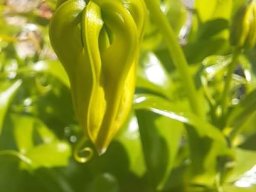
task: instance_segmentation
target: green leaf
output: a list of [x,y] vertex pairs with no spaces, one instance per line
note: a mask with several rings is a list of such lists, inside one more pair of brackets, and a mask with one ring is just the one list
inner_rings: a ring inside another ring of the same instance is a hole
[[145,164],[143,160],[143,156],[142,145],[140,139],[139,127],[138,126],[137,120],[134,114],[132,114],[126,125],[122,128],[117,136],[116,140],[118,140],[122,145],[125,149],[129,157],[129,169],[135,174],[141,177],[144,173],[145,175],[146,169]]
[[216,102],[218,102],[220,97],[222,94],[224,85],[223,76],[225,75],[227,66],[230,62],[230,56],[211,55],[203,60],[202,65],[203,63],[203,67],[202,67],[200,76],[203,88],[204,88],[204,92],[208,100],[211,104],[211,106],[216,106]]
[[203,40],[209,38],[207,39],[219,37],[217,38],[219,39],[223,39],[223,40],[227,39],[226,35],[222,35],[224,30],[227,30],[229,26],[228,20],[224,19],[217,18],[217,19],[212,20],[205,22],[207,23],[202,24],[199,30],[198,31],[198,37],[196,37],[200,40]]
[[235,125],[237,126],[241,126],[246,119],[256,110],[255,106],[256,102],[256,90],[253,90],[252,92],[247,95],[242,99],[238,105],[236,105],[230,113],[228,118],[227,125],[227,126],[231,126]]
[[37,119],[33,117],[24,115],[11,115],[14,128],[14,133],[16,144],[20,152],[25,153],[34,147],[35,140],[34,137],[35,133],[37,133],[42,143],[49,143],[53,142],[57,140],[56,136],[46,127],[47,126]]
[[222,38],[208,38],[207,36],[207,39],[200,39],[193,42],[188,43],[184,48],[184,51],[187,59],[189,63],[197,63],[202,61],[205,57],[215,54],[221,54],[227,50],[228,46],[228,41]]
[[213,138],[217,138],[224,141],[224,138],[222,138],[222,133],[216,128],[212,125],[200,119],[196,116],[190,112],[184,110],[184,105],[177,103],[173,104],[169,101],[161,97],[148,94],[137,94],[135,98],[135,109],[138,110],[148,110],[163,116],[165,116],[169,118],[185,124],[193,126],[193,127],[200,136],[207,136]]
[[224,0],[220,1],[216,0],[211,1],[199,0],[195,0],[195,13],[193,16],[191,31],[189,35],[188,43],[185,47],[185,53],[190,64],[191,63],[195,63],[200,62],[205,57],[214,54],[221,54],[226,53],[226,51],[229,47],[229,40],[228,42],[229,34],[229,22],[231,17],[232,7],[232,0]]
[[33,71],[37,72],[42,73],[48,74],[56,78],[62,82],[65,86],[70,87],[70,85],[68,77],[64,69],[60,63],[61,62],[55,61],[40,61],[31,66]]
[[138,72],[137,89],[147,90],[148,91],[155,92],[155,93],[169,97],[172,95],[168,94],[171,91],[169,91],[173,85],[170,78],[168,73],[163,64],[155,53],[151,52],[146,52],[141,56],[140,60],[140,64],[138,67]]
[[162,189],[174,165],[174,161],[178,150],[182,134],[184,130],[182,124],[176,121],[167,118],[163,116],[160,116],[151,112],[143,110],[137,110],[136,113],[140,129],[141,140],[143,148],[144,155],[144,159],[147,166],[148,175],[150,184],[159,189]]
[[19,80],[15,82],[6,89],[2,91],[1,90],[0,97],[0,134],[1,134],[3,126],[4,120],[5,120],[5,116],[10,105],[12,101],[12,100],[20,86],[21,86],[22,82],[22,81]]
[[238,187],[231,183],[232,184],[226,185],[223,187],[223,191],[227,191],[228,192],[228,191],[235,192],[254,192],[256,191],[256,187],[255,185],[248,187]]
[[71,154],[70,146],[65,142],[61,141],[55,141],[53,142],[39,145],[34,147],[26,153],[26,155],[31,161],[31,163],[29,167],[26,166],[28,165],[21,162],[21,167],[24,168],[32,169],[36,169],[40,167],[47,167],[47,168],[59,166],[67,166],[68,162],[69,162],[69,158]]
[[[32,173],[27,171],[21,170],[17,164],[17,160],[9,156],[2,156],[0,159],[0,189],[8,189],[9,192],[25,192],[29,191],[44,192],[74,192],[70,185],[69,180],[63,174],[62,170],[50,169],[42,168],[37,170]],[[11,180],[11,185],[9,184]]]
[[59,140],[48,127],[39,120],[35,118],[29,116],[25,116],[13,115],[12,118],[14,129],[14,133],[16,144],[18,148],[18,153],[22,154],[26,159],[26,161],[21,161],[20,164],[21,168],[31,170],[43,167],[67,166],[71,152],[70,146],[67,142]]
[[216,18],[224,18],[229,19],[231,15],[232,7],[232,0],[221,0],[223,1],[215,0],[210,1],[200,0],[195,0],[195,8],[196,10],[200,21],[203,22]]
[[89,190],[89,192],[116,192],[120,191],[118,184],[118,182],[116,178],[112,175],[108,173],[104,173],[101,175],[96,176],[90,185]]
[[139,92],[143,91],[143,93],[148,92],[148,93],[152,93],[156,94],[161,95],[168,98],[169,96],[170,98],[170,94],[167,93],[169,92],[166,92],[164,88],[153,83],[149,81],[149,80],[144,77],[138,76],[137,78],[136,91]]
[[51,130],[47,127],[46,126],[46,125],[39,121],[35,121],[35,126],[37,127],[35,127],[38,134],[43,143],[49,143],[53,142],[57,140],[57,138]]
[[25,153],[32,148],[33,148],[33,139],[32,141],[34,127],[35,121],[33,118],[27,116],[23,116],[13,115],[12,118],[12,120],[14,128],[14,133],[15,141],[19,151],[24,154]]
[[231,139],[234,139],[237,134],[244,128],[243,126],[250,118],[254,113],[256,109],[255,107],[256,105],[256,90],[254,90],[251,92],[242,99],[239,104],[234,107],[229,114],[227,118],[226,128],[227,127],[232,127],[232,128],[230,136]]
[[230,174],[227,180],[227,182],[234,182],[242,178],[244,174],[255,166],[256,154],[256,152],[255,151],[245,150],[238,148],[236,149],[235,150],[235,154],[236,160],[234,168]]
[[211,19],[214,12],[217,4],[217,0],[213,0],[208,2],[203,0],[196,0],[195,3],[195,7],[198,13],[198,16],[199,18],[202,22]]
[[[201,119],[187,111],[183,111],[176,103],[174,104],[170,103],[169,101],[157,96],[141,94],[135,98],[135,109],[140,110],[142,109],[151,111],[155,113],[169,118],[185,124],[187,129],[188,136],[190,144],[191,170],[191,174],[193,178],[190,182],[194,182],[200,184],[208,185],[212,186],[215,181],[216,175],[219,170],[217,169],[223,169],[227,162],[232,161],[232,153],[229,148],[224,135],[219,131],[219,129]],[[145,129],[143,126],[139,129]]]
[[254,113],[248,122],[244,125],[242,129],[242,133],[237,136],[234,142],[236,146],[237,144],[241,149],[256,151],[256,140],[255,125],[256,113]]

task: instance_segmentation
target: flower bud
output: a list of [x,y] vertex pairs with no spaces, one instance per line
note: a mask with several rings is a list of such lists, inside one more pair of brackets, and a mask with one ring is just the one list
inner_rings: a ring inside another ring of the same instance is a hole
[[256,4],[254,0],[250,0],[247,4],[243,6],[236,12],[232,23],[230,37],[230,44],[238,48],[249,48],[249,49],[254,47],[256,42]]
[[145,11],[142,0],[89,0],[86,4],[84,0],[60,0],[56,11],[52,19],[50,26],[50,38],[53,48],[64,67],[69,77],[73,101],[76,114],[81,125],[86,131],[87,135],[95,145],[99,154],[102,154],[107,148],[114,136],[125,121],[129,113],[135,88],[136,64],[138,55],[141,36],[144,23]]

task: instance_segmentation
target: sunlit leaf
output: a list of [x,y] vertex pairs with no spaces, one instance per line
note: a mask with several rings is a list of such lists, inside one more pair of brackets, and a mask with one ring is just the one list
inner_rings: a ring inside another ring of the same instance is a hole
[[68,77],[61,64],[57,61],[40,61],[35,64],[36,65],[31,66],[34,71],[48,74],[56,78],[62,82],[62,83],[68,87],[70,86],[69,82]]
[[[140,60],[140,64],[138,68],[138,74],[136,88],[136,93],[149,93],[159,95],[168,98],[177,102],[184,102],[184,100],[187,100],[186,95],[186,91],[182,83],[182,78],[175,69],[174,65],[171,61],[171,58],[166,50],[159,50],[156,52],[144,52],[141,56]],[[198,68],[198,66],[191,66],[190,69],[193,75]]]
[[[202,63],[203,65],[201,70],[200,71],[200,77],[205,96],[212,107],[215,107],[217,103],[218,103],[222,94],[224,85],[223,76],[225,75],[227,67],[230,62],[230,56],[211,55],[211,56],[205,58]],[[210,109],[212,110],[217,110],[215,109]],[[215,115],[215,111],[213,112]]]
[[[201,39],[197,41],[189,43],[184,47],[184,51],[189,63],[196,63],[200,62],[206,57],[213,54],[221,54],[226,51],[228,47],[228,43],[225,39],[221,38],[208,38],[206,39]],[[207,50],[206,48],[207,46]]]
[[[256,157],[256,153],[255,151],[245,150],[237,148],[235,151],[235,155],[236,161],[234,168],[230,174],[227,180],[227,182],[234,182],[240,179],[245,173],[251,169],[256,165],[255,161]],[[256,179],[256,177],[254,178]],[[256,182],[256,180],[254,181]]]
[[230,137],[233,139],[234,139],[236,135],[240,132],[244,125],[254,113],[256,109],[255,110],[256,100],[256,90],[254,90],[243,98],[238,105],[235,106],[228,116],[227,119],[226,127],[230,127],[232,128]]
[[41,139],[43,143],[49,143],[53,142],[57,140],[57,138],[51,130],[42,123],[39,121],[35,121],[36,130]]
[[17,91],[21,85],[22,81],[19,80],[15,82],[6,89],[5,90],[1,90],[0,95],[0,134],[1,134],[5,117],[7,111],[11,102]]
[[200,20],[203,21],[209,20],[212,16],[215,10],[216,4],[217,4],[217,0],[213,0],[209,2],[201,0],[196,0],[195,3],[195,7],[198,13],[197,13]]
[[256,151],[256,137],[255,128],[256,112],[252,112],[254,113],[250,115],[245,123],[244,122],[240,129],[238,130],[237,131],[235,135],[234,135],[235,137],[233,142],[234,146],[238,146],[242,148],[242,149]]
[[71,153],[70,145],[67,142],[59,140],[48,127],[42,123],[42,122],[35,118],[27,116],[21,116],[15,115],[11,117],[14,124],[14,133],[16,144],[18,148],[18,152],[25,156],[25,157],[30,160],[25,162],[21,161],[21,167],[27,169],[36,169],[40,167],[46,167],[65,166],[68,164]]
[[255,192],[256,188],[255,186],[245,187],[238,187],[231,183],[232,184],[227,185],[229,184],[224,185],[223,190],[225,191],[240,192]]
[[33,132],[35,124],[35,120],[33,118],[25,116],[19,116],[13,115],[15,116],[12,116],[14,127],[14,135],[16,144],[18,148],[21,153],[25,153],[33,147],[33,139],[32,141],[33,136]]
[[155,53],[151,52],[147,52],[142,55],[140,60],[140,64],[138,68],[138,77],[137,87],[141,89],[145,89],[149,91],[158,92],[156,93],[161,94],[168,95],[168,91],[166,90],[170,90],[171,86],[171,80],[167,71],[164,67],[164,66],[159,59]]
[[143,152],[141,144],[140,137],[139,129],[136,117],[132,114],[129,120],[122,130],[119,133],[116,139],[124,146],[129,157],[129,164],[130,170],[138,176],[142,176],[146,172],[146,168],[143,160],[143,156],[142,152]]
[[240,126],[247,118],[248,118],[250,114],[256,110],[255,108],[256,100],[256,90],[254,90],[241,100],[241,102],[237,105],[234,108],[229,115],[228,122],[227,120],[227,125],[238,125],[238,122]]
[[181,111],[176,104],[172,104],[168,101],[162,98],[156,96],[150,95],[140,94],[135,99],[135,109],[140,110],[142,109],[152,111],[152,112],[169,118],[185,124],[187,129],[190,146],[191,168],[191,173],[194,178],[191,181],[198,184],[213,185],[219,166],[222,168],[226,165],[227,162],[232,161],[232,154],[228,147],[228,145],[224,136],[219,130],[210,124],[200,119],[196,116],[186,111]]
[[202,22],[206,22],[205,21],[217,18],[226,18],[226,19],[230,18],[232,9],[232,0],[221,0],[223,1],[215,0],[210,1],[200,0],[195,0],[195,8],[197,11],[198,16],[200,21]]
[[174,161],[181,141],[181,137],[184,130],[181,123],[167,118],[163,116],[160,116],[148,111],[142,110],[137,110],[136,114],[140,128],[141,141],[143,146],[144,160],[147,166],[149,181],[154,187],[161,189],[164,185],[168,176],[174,165]]
[[29,167],[27,167],[27,164],[23,164],[23,162],[21,162],[21,167],[23,168],[32,169],[36,169],[40,167],[47,167],[49,168],[54,167],[65,166],[68,164],[70,155],[71,155],[70,146],[65,142],[59,141],[55,141],[53,142],[39,145],[34,147],[26,153],[26,155],[31,161],[31,163]]
[[[62,172],[55,169],[43,168],[37,170],[33,172],[30,172],[22,170],[17,165],[16,159],[9,156],[5,156],[0,158],[0,189],[7,189],[11,192],[25,192],[29,191],[44,192],[75,192],[72,188],[68,179],[64,176]],[[11,179],[11,185],[9,184]]]
[[224,138],[222,138],[221,132],[216,128],[212,125],[204,121],[203,121],[191,113],[191,112],[184,110],[183,105],[178,105],[177,103],[173,104],[169,101],[161,97],[148,94],[137,94],[135,98],[135,109],[138,110],[148,110],[163,116],[165,116],[172,119],[185,124],[190,125],[194,127],[198,133],[199,135],[204,136],[214,137],[224,141]]
[[139,77],[141,76],[137,77],[137,92],[140,92],[138,91],[143,90],[143,92],[146,92],[153,93],[167,97],[170,97],[170,93],[169,95],[168,92],[166,92],[164,88],[153,83],[149,81],[143,77]]
[[224,0],[220,1],[216,0],[211,1],[197,0],[195,2],[195,11],[193,15],[192,29],[189,35],[189,39],[188,43],[185,47],[185,52],[189,62],[194,63],[200,62],[204,57],[214,54],[220,54],[224,53],[229,47],[228,36],[229,38],[229,21],[231,17],[232,7],[232,0]]
[[[9,4],[15,4],[13,0],[0,0],[0,40],[0,192],[25,192],[29,191],[44,192],[129,192],[150,192],[154,191],[165,192],[216,192],[256,192],[255,168],[256,156],[256,133],[255,129],[256,115],[256,102],[255,49],[243,51],[239,57],[238,66],[234,72],[228,100],[229,104],[226,116],[222,116],[219,107],[232,52],[229,42],[229,30],[231,17],[237,9],[247,1],[243,0],[173,0],[158,0],[161,10],[172,26],[182,46],[198,92],[198,100],[203,103],[204,119],[194,114],[188,102],[187,92],[182,83],[182,76],[178,73],[166,48],[168,42],[164,42],[160,29],[156,24],[150,13],[145,28],[137,74],[136,94],[134,106],[135,110],[110,145],[109,150],[102,156],[95,155],[90,162],[80,165],[71,158],[72,146],[82,132],[76,122],[69,91],[70,85],[69,80],[61,64],[54,57],[49,47],[48,28],[49,20],[56,6],[57,0],[42,1],[36,9],[26,13],[17,13]],[[31,58],[18,58],[16,45],[27,38],[38,45]],[[40,27],[38,32],[25,27],[27,23]],[[183,5],[191,2],[189,7]],[[69,139],[71,143],[67,142],[65,138]]]

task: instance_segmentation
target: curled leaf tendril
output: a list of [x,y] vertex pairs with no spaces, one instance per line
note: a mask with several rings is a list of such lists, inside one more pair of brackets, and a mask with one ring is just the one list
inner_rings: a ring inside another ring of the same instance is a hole
[[82,137],[75,146],[74,150],[74,154],[73,154],[76,161],[80,163],[85,163],[89,161],[90,161],[93,156],[94,153],[92,148],[88,146],[85,146],[87,142],[87,138],[86,137]]

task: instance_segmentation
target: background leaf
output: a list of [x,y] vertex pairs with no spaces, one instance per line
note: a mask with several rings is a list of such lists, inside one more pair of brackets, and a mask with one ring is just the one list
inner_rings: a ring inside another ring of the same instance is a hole
[[[164,116],[182,123],[186,124],[187,131],[190,144],[191,169],[190,171],[194,178],[190,181],[193,183],[209,185],[210,186],[214,184],[216,175],[219,170],[225,168],[227,162],[233,161],[233,156],[232,152],[229,148],[224,135],[216,128],[210,124],[199,119],[194,115],[187,112],[180,112],[181,109],[177,110],[178,106],[177,105],[173,105],[165,99],[156,96],[148,95],[138,95],[134,102],[136,103],[135,108],[136,110],[140,109],[148,110],[160,115]],[[152,138],[148,140],[153,140]]]
[[4,121],[5,120],[5,116],[8,110],[9,106],[11,103],[14,96],[18,89],[21,85],[22,82],[21,81],[17,81],[13,83],[8,87],[8,88],[2,91],[1,90],[0,97],[0,135],[2,130]]
[[181,138],[183,131],[182,125],[176,122],[164,117],[159,116],[151,112],[144,111],[139,109],[136,113],[139,125],[140,125],[140,131],[142,146],[143,146],[144,160],[147,166],[147,171],[149,182],[153,187],[162,188],[165,183],[168,176],[174,165],[174,161],[178,150]]

